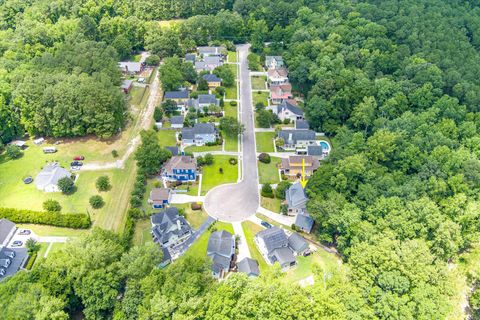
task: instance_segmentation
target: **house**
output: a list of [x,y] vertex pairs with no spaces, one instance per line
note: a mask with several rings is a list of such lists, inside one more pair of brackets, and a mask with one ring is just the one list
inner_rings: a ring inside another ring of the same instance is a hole
[[187,104],[188,108],[192,108],[196,110],[197,111],[204,112],[208,112],[207,108],[213,105],[219,107],[220,105],[220,100],[216,98],[217,97],[213,94],[199,94],[197,99],[189,99],[189,100]]
[[306,152],[308,145],[317,145],[315,132],[311,130],[299,130],[289,129],[287,130],[281,130],[278,134],[278,138],[283,139],[284,143],[285,144],[281,147],[285,150],[296,150],[300,149]]
[[212,275],[217,279],[223,278],[228,272],[231,268],[233,264],[235,257],[235,237],[230,233],[224,230],[216,231],[211,234],[208,242],[207,251],[207,256],[212,259]]
[[174,156],[165,163],[163,168],[162,175],[166,180],[173,181],[195,181],[197,176],[197,165],[196,161],[193,157],[180,155],[182,156]]
[[163,268],[172,262],[172,258],[170,253],[168,249],[163,247],[161,247],[162,253],[162,260],[159,265],[160,268]]
[[178,209],[174,207],[170,207],[161,212],[151,216],[151,223],[152,227],[151,232],[153,237],[153,241],[158,244],[163,248],[171,249],[186,241],[193,233],[191,228],[185,218],[179,215]]
[[133,80],[123,80],[121,86],[121,88],[125,94],[128,94],[130,91],[133,85]]
[[307,155],[312,156],[318,158],[318,159],[323,158],[323,147],[320,145],[310,145],[308,146],[307,147]]
[[121,70],[124,74],[133,75],[135,75],[141,73],[144,69],[144,64],[140,62],[119,62],[118,64]]
[[287,119],[288,119],[293,122],[295,122],[298,120],[303,120],[304,118],[304,113],[302,109],[295,105],[287,101],[283,100],[277,107],[277,111],[276,114],[278,115],[279,119],[283,121]]
[[202,146],[208,143],[214,143],[217,138],[217,133],[214,125],[210,123],[196,123],[193,127],[183,128],[182,133],[182,143],[185,145],[193,145]]
[[0,281],[4,280],[8,276],[12,276],[22,268],[25,264],[27,260],[28,256],[27,250],[24,248],[8,248],[4,247],[0,249]]
[[299,182],[295,182],[290,188],[286,190],[285,197],[286,195],[285,201],[288,207],[288,215],[294,215],[301,214],[306,212],[306,206],[308,199],[301,184]]
[[197,72],[206,71],[212,71],[216,68],[224,64],[221,58],[217,56],[207,56],[201,61],[196,61],[195,64],[195,69]]
[[174,128],[183,128],[184,122],[184,116],[172,116],[170,119],[171,127]]
[[188,90],[179,90],[177,91],[169,91],[165,92],[164,99],[165,100],[172,100],[178,104],[178,103],[185,102],[187,101],[189,97],[189,93]]
[[302,231],[308,233],[310,233],[313,227],[314,221],[309,214],[305,211],[304,213],[299,213],[296,217],[296,219],[294,223],[297,228]]
[[171,152],[172,156],[176,156],[180,154],[179,149],[179,147],[177,146],[166,146],[165,149],[169,150]]
[[186,54],[185,57],[185,61],[188,62],[192,62],[190,63],[194,64],[196,60],[196,55],[194,54]]
[[282,83],[284,84],[272,85],[270,87],[270,97],[272,104],[280,104],[283,102],[293,98],[292,91],[291,93],[292,87],[293,86],[289,83]]
[[310,130],[308,121],[304,120],[298,120],[296,121],[295,122],[295,129],[298,130]]
[[207,82],[209,89],[214,89],[217,87],[221,86],[222,80],[221,78],[214,74],[204,74],[202,78]]
[[5,247],[6,247],[12,237],[17,229],[15,224],[9,220],[4,218],[0,219],[0,248]]
[[71,173],[65,169],[60,166],[57,162],[46,164],[37,176],[35,180],[35,184],[38,190],[46,192],[59,192],[60,190],[58,186],[58,181],[61,179],[66,177],[71,178]]
[[265,59],[265,67],[268,69],[274,69],[283,68],[284,66],[284,62],[282,56],[266,56]]
[[204,71],[212,71],[207,68],[207,64],[203,61],[197,61],[194,63],[194,67],[197,72],[198,73]]
[[303,255],[308,249],[309,251],[309,245],[307,241],[300,235],[299,234],[294,232],[289,236],[288,241],[289,246],[293,251],[295,255]]
[[197,48],[198,53],[203,57],[208,57],[213,56],[218,57],[222,57],[223,55],[222,50],[223,52],[224,48],[220,46],[201,46]]
[[260,273],[259,268],[258,262],[256,260],[246,257],[244,259],[237,263],[237,271],[240,272],[247,274],[250,277],[258,277]]
[[286,159],[282,159],[280,169],[282,174],[286,176],[293,177],[300,177],[302,174],[302,163],[305,159],[305,166],[304,168],[306,177],[311,177],[318,168],[320,164],[318,160],[311,156],[300,156],[290,156]]
[[267,73],[268,83],[271,85],[277,85],[289,82],[288,77],[288,70],[285,68],[280,68],[276,69],[269,69]]
[[264,257],[267,263],[272,264],[278,262],[284,271],[291,267],[296,266],[296,261],[293,250],[289,246],[289,242],[284,230],[277,227],[272,227],[261,231],[255,236],[254,240],[259,250]]
[[153,188],[150,192],[149,198],[148,199],[148,203],[155,209],[160,209],[165,207],[170,204],[171,194],[171,189],[165,188]]

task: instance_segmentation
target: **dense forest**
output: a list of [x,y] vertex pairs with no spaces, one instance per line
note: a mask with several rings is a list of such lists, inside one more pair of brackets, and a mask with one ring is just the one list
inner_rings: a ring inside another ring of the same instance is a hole
[[[147,49],[163,58],[182,54],[198,45],[222,42],[229,44],[249,41],[257,54],[283,54],[295,89],[304,97],[306,113],[312,127],[332,137],[334,151],[308,183],[309,211],[316,220],[318,240],[337,247],[349,269],[348,275],[336,274],[325,280],[321,275],[314,286],[303,289],[286,285],[278,271],[250,281],[239,274],[219,284],[210,279],[205,261],[181,261],[163,271],[152,267],[159,258],[156,249],[122,247],[115,234],[99,230],[73,243],[31,273],[21,273],[0,285],[0,307],[9,319],[65,319],[80,312],[90,319],[445,319],[455,311],[456,290],[454,274],[447,270],[479,240],[480,134],[480,4],[476,1],[407,0],[275,1],[262,0],[210,1],[126,1],[29,1],[7,0],[0,3],[0,141],[5,143],[23,132],[56,136],[75,136],[92,134],[108,138],[125,124],[125,106],[118,88],[120,78],[116,62],[137,50]],[[471,292],[470,305],[474,316],[480,316],[480,290]],[[170,29],[162,28],[156,20],[187,17],[185,21]],[[469,279],[473,288],[478,287],[480,272]]]

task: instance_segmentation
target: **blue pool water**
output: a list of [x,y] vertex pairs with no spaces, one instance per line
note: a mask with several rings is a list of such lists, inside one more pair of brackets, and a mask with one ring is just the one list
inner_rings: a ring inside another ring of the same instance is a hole
[[330,144],[329,146],[328,142],[324,141],[320,141],[320,144],[323,150],[325,151],[329,151],[330,149]]

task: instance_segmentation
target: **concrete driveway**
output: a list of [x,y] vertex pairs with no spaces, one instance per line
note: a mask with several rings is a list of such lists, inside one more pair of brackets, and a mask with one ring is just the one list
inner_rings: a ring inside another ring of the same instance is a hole
[[209,215],[221,221],[228,222],[242,221],[255,214],[259,205],[258,182],[258,171],[257,167],[252,100],[250,74],[247,59],[249,44],[237,46],[239,57],[239,70],[240,88],[239,92],[240,104],[240,118],[245,127],[241,143],[242,148],[241,155],[242,171],[243,175],[242,179],[239,183],[233,184],[222,185],[212,189],[207,193],[204,205],[206,210]]

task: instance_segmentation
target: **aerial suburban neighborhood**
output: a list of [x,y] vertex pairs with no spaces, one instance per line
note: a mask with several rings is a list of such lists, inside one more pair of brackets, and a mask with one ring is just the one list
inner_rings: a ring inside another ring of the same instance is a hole
[[480,90],[480,5],[477,1],[403,0],[313,1],[257,0],[85,1],[0,1],[0,133],[0,319],[117,319],[199,319],[285,320],[300,319],[449,319],[480,319]]

